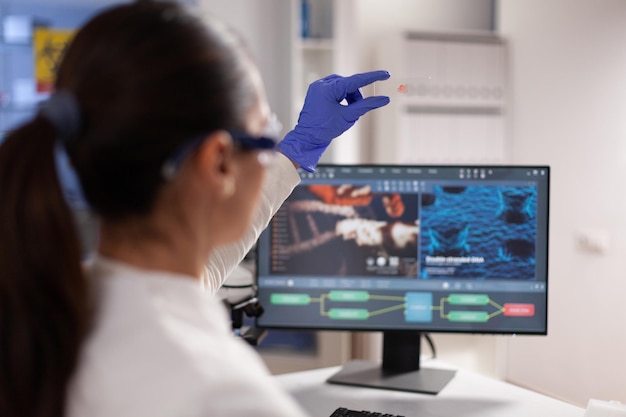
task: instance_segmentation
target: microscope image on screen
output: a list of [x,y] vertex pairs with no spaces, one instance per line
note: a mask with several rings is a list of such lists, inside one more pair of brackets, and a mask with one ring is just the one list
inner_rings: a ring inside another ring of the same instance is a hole
[[298,187],[275,216],[271,229],[272,273],[295,275],[417,277],[417,248],[419,232],[417,194],[373,192],[369,185],[336,184],[310,184]]
[[534,280],[536,276],[535,266],[536,204],[536,188],[528,186],[474,186],[462,187],[437,185],[430,190],[427,198],[422,198],[420,243],[421,249],[421,259],[420,275],[421,279],[444,278],[501,279]]

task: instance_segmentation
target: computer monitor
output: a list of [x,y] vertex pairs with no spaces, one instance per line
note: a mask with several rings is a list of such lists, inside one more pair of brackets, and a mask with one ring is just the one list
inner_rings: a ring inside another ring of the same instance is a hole
[[550,170],[548,166],[475,166],[321,165],[312,173],[301,172],[301,182],[275,215],[257,243],[258,298],[265,311],[256,321],[262,328],[361,331],[383,331],[383,363],[352,362],[328,382],[437,394],[453,376],[453,372],[420,367],[420,339],[425,332],[547,335],[548,229]]

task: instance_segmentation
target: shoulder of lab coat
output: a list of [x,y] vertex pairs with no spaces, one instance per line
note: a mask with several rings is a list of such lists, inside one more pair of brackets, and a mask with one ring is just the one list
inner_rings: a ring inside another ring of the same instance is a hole
[[256,353],[244,341],[232,335],[224,307],[218,299],[203,291],[197,279],[166,273],[141,270],[105,259],[97,259],[89,271],[96,290],[98,303],[94,329],[84,344],[78,368],[69,390],[67,415],[71,417],[140,416],[162,417],[237,416],[305,416],[303,412],[291,398],[279,388]]

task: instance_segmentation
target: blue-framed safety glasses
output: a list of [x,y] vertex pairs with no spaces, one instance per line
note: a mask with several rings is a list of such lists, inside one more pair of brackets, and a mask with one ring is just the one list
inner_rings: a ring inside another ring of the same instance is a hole
[[[242,150],[261,151],[259,155],[259,160],[263,165],[267,165],[272,158],[272,154],[274,153],[277,142],[276,140],[265,136],[256,137],[245,133],[226,131],[231,137],[236,147]],[[176,174],[182,165],[185,159],[198,147],[207,139],[208,134],[204,134],[190,141],[166,160],[161,169],[161,173],[164,179],[171,180]]]

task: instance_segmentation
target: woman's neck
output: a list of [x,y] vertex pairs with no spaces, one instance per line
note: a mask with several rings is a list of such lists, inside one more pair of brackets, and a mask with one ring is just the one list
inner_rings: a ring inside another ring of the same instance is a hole
[[188,275],[195,278],[200,278],[204,266],[209,257],[210,250],[208,245],[199,243],[192,233],[184,233],[168,230],[166,226],[158,229],[144,222],[127,221],[118,223],[108,223],[104,221],[101,226],[98,251],[104,256],[121,261],[139,268],[146,269],[160,270]]

